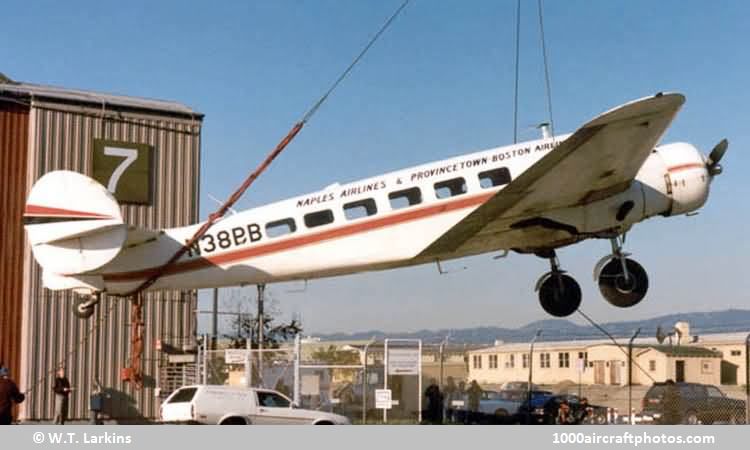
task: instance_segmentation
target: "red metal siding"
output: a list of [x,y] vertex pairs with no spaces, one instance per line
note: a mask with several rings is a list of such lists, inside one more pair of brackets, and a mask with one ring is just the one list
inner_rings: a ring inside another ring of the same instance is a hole
[[20,373],[20,356],[21,342],[24,241],[24,234],[22,216],[26,193],[26,189],[29,112],[27,107],[11,103],[0,102],[0,363],[9,367],[12,377],[18,380]]

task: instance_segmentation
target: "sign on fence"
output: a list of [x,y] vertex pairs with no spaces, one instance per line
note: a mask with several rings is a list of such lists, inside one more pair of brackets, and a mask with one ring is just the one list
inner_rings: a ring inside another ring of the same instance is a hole
[[311,396],[320,395],[321,391],[320,386],[320,377],[317,373],[315,374],[308,374],[302,375],[301,380],[301,394]]
[[389,348],[387,357],[388,361],[388,375],[419,375],[420,357],[420,352],[418,348]]
[[392,391],[389,389],[375,389],[375,407],[379,409],[391,409],[392,405],[392,400],[391,395]]
[[225,364],[244,364],[246,360],[247,350],[245,349],[225,349]]

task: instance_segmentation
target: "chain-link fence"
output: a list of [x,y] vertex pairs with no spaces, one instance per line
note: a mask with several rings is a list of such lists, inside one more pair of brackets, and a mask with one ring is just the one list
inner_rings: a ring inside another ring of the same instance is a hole
[[[499,344],[468,352],[469,370],[466,387],[451,415],[460,421],[472,423],[589,424],[748,424],[750,391],[742,381],[747,375],[747,368],[737,364],[745,342],[715,344],[710,347],[702,345],[698,339],[669,342],[653,338],[632,339],[630,344],[620,345],[612,340],[566,341],[537,342],[533,351],[531,343]],[[478,380],[481,388],[472,394],[468,382]]]
[[[296,402],[301,408],[326,411],[344,415],[354,423],[483,423],[502,424],[741,424],[747,422],[747,393],[745,384],[722,384],[724,366],[721,354],[710,349],[635,341],[630,351],[611,342],[597,341],[572,341],[538,342],[533,354],[528,343],[504,344],[471,348],[462,345],[424,344],[419,355],[419,376],[399,374],[391,370],[386,379],[386,351],[384,341],[356,342],[348,344],[302,340],[280,348],[259,350],[227,349],[204,351],[200,348],[194,364],[176,361],[163,369],[160,382],[163,398],[179,386],[196,383],[260,387],[277,390]],[[387,411],[376,403],[376,394],[387,387],[392,397]]]

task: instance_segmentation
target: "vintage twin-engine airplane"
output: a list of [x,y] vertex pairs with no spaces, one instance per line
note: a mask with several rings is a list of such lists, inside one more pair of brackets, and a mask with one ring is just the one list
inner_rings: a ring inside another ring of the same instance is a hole
[[[579,284],[561,269],[554,250],[590,238],[610,239],[613,251],[597,264],[594,273],[604,298],[617,307],[631,307],[643,299],[649,286],[646,271],[621,249],[625,233],[635,224],[651,217],[685,214],[700,208],[706,200],[712,178],[722,172],[719,161],[728,147],[723,139],[706,158],[691,144],[679,143],[655,146],[685,101],[681,94],[661,94],[628,103],[596,117],[574,133],[464,155],[345,184],[332,184],[321,191],[252,209],[223,218],[157,280],[148,290],[190,289],[299,280],[416,265],[489,252],[513,250],[550,259],[551,269],[536,285],[542,309],[559,318],[574,313],[582,300]],[[26,227],[33,254],[43,269],[43,285],[52,290],[71,289],[82,294],[122,295],[132,291],[157,271],[196,231],[200,225],[154,231],[131,229],[123,221],[120,208],[111,194],[97,182],[76,172],[56,171],[42,176],[31,190],[25,210]],[[94,299],[77,304],[77,313],[84,318],[93,312]]]

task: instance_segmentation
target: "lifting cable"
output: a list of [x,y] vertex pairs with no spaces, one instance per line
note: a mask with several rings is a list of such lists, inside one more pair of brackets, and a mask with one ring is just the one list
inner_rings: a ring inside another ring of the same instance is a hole
[[545,40],[542,3],[542,0],[538,0],[538,14],[540,29],[541,44],[543,57],[546,86],[547,105],[548,109],[550,132],[552,137],[554,138],[554,126],[552,110],[551,87],[549,69],[549,65]]
[[515,47],[515,71],[514,94],[514,115],[513,119],[514,133],[514,144],[518,143],[518,111],[519,89],[519,72],[520,50],[520,40],[521,0],[517,0],[516,13],[516,24]]
[[[608,337],[624,354],[630,358],[633,365],[634,365],[654,383],[657,381],[639,364],[628,355],[628,351],[605,329],[591,318],[587,315],[579,308],[577,312],[583,317],[592,325]],[[631,381],[629,379],[629,384]]]
[[235,192],[213,213],[209,215],[208,219],[182,247],[164,264],[158,267],[153,274],[137,287],[122,296],[129,297],[134,296],[149,288],[162,276],[191,248],[198,242],[213,225],[223,217],[226,213],[241,197],[250,186],[296,136],[338,86],[343,81],[395,19],[408,4],[411,0],[405,0],[380,28],[358,55],[333,83],[320,99],[312,106],[292,128],[288,133],[245,180]]

